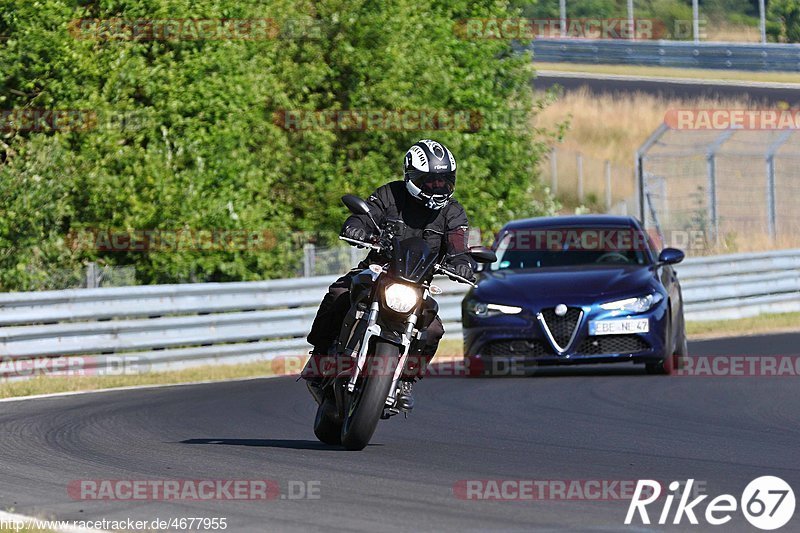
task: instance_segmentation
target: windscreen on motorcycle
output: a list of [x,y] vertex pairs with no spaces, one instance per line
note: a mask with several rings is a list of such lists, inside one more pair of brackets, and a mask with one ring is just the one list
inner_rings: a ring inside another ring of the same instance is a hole
[[432,273],[436,261],[436,257],[432,252],[425,240],[419,237],[413,237],[401,241],[395,240],[393,257],[389,273],[393,276],[406,281],[417,283],[423,280]]

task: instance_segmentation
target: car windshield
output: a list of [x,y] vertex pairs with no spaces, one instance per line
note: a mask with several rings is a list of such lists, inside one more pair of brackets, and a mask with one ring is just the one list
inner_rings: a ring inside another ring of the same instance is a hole
[[518,270],[557,267],[572,267],[596,265],[650,265],[649,242],[646,234],[630,227],[620,228],[556,228],[513,230],[504,235],[497,249],[497,261],[491,265],[491,270]]

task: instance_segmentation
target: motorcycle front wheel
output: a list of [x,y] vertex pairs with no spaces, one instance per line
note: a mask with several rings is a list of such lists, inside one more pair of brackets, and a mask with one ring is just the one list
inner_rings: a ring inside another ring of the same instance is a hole
[[398,346],[377,339],[372,346],[371,355],[367,360],[365,367],[358,381],[356,389],[350,396],[341,430],[341,443],[347,450],[362,450],[369,442],[381,417],[398,362],[400,350]]

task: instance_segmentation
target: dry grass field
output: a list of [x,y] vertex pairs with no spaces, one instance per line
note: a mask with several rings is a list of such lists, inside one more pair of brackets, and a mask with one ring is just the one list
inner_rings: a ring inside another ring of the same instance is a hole
[[[561,123],[567,124],[563,140],[555,145],[557,152],[558,184],[557,196],[564,206],[563,213],[574,212],[576,208],[597,212],[605,212],[605,186],[604,163],[607,159],[612,165],[612,205],[622,200],[631,200],[635,195],[634,153],[663,121],[668,109],[752,109],[760,106],[746,101],[701,98],[671,99],[644,93],[612,95],[594,95],[585,90],[567,92],[532,119],[536,128],[554,129]],[[735,221],[739,205],[743,209],[756,209],[764,200],[758,178],[763,173],[764,161],[729,153],[719,158],[718,170],[738,184],[735,189],[718,191],[721,210]],[[800,247],[800,235],[793,231],[781,230],[775,243],[766,236],[766,224],[742,223],[730,228],[716,246],[707,248],[704,253],[724,253]],[[577,153],[582,154],[584,183],[583,202],[577,196]],[[552,179],[551,161],[544,160],[541,167],[541,177],[548,185]],[[753,149],[767,141],[757,132],[748,132],[741,137],[753,136],[752,142],[744,143]],[[673,164],[684,166],[698,161],[684,160]],[[681,188],[682,180],[672,183],[674,192]],[[703,168],[699,172],[704,172],[705,160],[701,156],[698,160]],[[687,178],[686,187],[694,187]],[[736,150],[741,141],[730,148]]]

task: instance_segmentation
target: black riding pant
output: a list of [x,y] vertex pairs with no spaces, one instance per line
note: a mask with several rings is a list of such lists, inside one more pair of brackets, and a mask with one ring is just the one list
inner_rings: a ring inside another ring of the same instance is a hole
[[[350,307],[350,299],[349,292],[352,278],[363,269],[354,269],[338,279],[330,286],[319,307],[310,332],[307,337],[308,342],[315,347],[315,352],[326,353],[339,334],[344,319]],[[426,364],[435,354],[439,343],[444,333],[444,328],[438,315],[426,330],[426,334],[422,340],[412,343],[410,355],[422,356]]]

